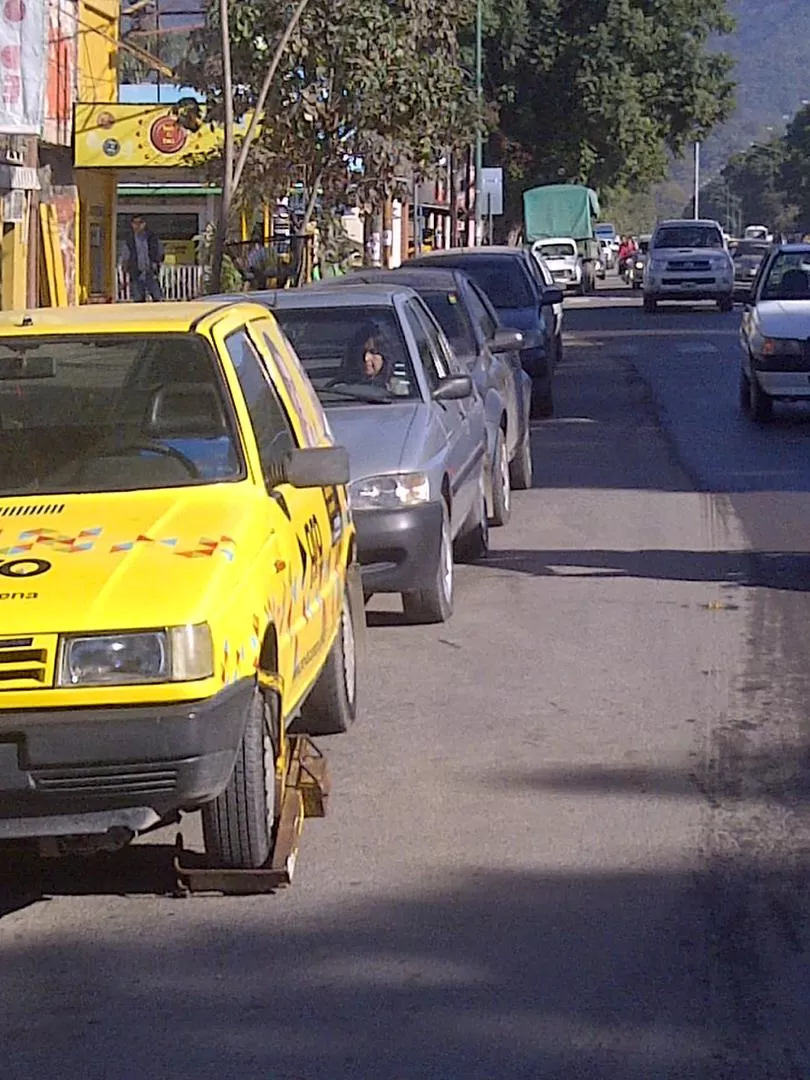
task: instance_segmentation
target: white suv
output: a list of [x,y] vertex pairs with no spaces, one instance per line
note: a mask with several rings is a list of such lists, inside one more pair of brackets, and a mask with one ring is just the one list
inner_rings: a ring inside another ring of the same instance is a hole
[[678,300],[687,301],[714,300],[722,311],[731,311],[733,307],[734,272],[733,265],[721,227],[717,222],[708,220],[672,220],[659,223],[651,239],[643,277],[644,311],[654,312],[659,300]]

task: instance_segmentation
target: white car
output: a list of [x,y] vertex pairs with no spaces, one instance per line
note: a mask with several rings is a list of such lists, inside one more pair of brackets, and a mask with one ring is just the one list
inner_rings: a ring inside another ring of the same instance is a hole
[[768,421],[772,414],[774,400],[810,401],[810,244],[792,244],[775,247],[764,259],[750,297],[745,306],[740,331],[742,358],[740,385],[740,402],[742,409],[758,422]]
[[554,282],[558,288],[583,290],[583,271],[582,260],[575,240],[571,238],[549,238],[535,241],[532,245],[531,252],[544,261],[551,272]]
[[661,300],[687,301],[714,300],[722,312],[732,311],[733,306],[734,274],[732,261],[720,224],[711,220],[672,220],[659,223],[651,239],[643,276],[643,289],[644,311],[654,313]]
[[617,249],[611,239],[607,238],[599,238],[600,251],[602,263],[606,270],[611,270],[615,267],[617,255]]

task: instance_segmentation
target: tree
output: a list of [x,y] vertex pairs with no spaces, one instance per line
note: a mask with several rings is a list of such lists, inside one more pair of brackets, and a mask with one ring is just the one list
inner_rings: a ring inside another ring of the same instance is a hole
[[491,2],[486,14],[485,75],[487,92],[499,109],[499,121],[489,143],[490,157],[505,167],[508,180],[508,210],[519,219],[521,189],[544,182],[584,182],[599,189],[615,187],[643,190],[666,175],[669,153],[680,155],[690,141],[703,136],[731,113],[733,98],[729,57],[707,49],[711,36],[728,33],[733,27],[723,0],[512,0],[497,6]]

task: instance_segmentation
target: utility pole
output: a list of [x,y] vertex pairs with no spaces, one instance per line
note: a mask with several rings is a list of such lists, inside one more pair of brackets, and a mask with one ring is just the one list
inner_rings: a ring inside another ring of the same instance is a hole
[[700,156],[701,144],[697,140],[694,145],[694,212],[693,216],[696,221],[700,216],[699,210],[700,196]]
[[483,151],[483,134],[482,129],[483,107],[483,60],[482,51],[483,43],[482,14],[482,0],[477,0],[476,9],[475,57],[476,69],[475,81],[477,109],[477,118],[475,149],[475,244],[481,244],[483,228],[482,185]]

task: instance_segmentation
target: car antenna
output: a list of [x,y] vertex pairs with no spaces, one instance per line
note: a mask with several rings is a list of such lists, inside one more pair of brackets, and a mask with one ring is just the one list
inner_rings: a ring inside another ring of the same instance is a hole
[[20,325],[22,327],[28,327],[33,326],[33,319],[31,315],[27,313],[23,315]]

